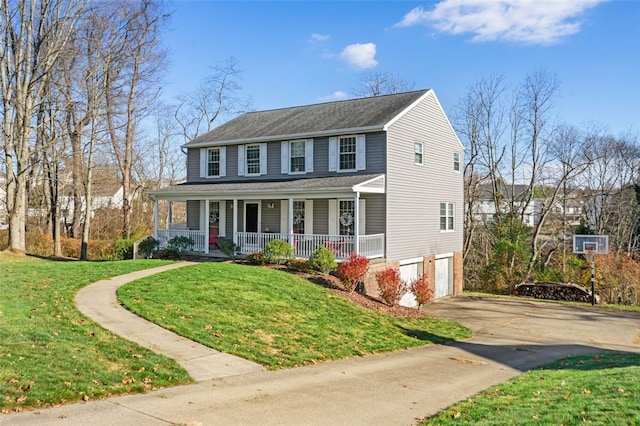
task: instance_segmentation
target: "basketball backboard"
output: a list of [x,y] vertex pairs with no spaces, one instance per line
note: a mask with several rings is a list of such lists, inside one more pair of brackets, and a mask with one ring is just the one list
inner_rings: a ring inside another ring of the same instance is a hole
[[573,253],[580,254],[608,254],[608,235],[573,235]]

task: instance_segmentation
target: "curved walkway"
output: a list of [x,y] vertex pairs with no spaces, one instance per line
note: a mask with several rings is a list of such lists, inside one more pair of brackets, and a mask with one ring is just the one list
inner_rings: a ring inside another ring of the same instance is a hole
[[236,356],[220,352],[185,338],[143,319],[122,307],[117,298],[116,292],[119,287],[132,281],[162,272],[194,264],[193,262],[181,262],[164,266],[139,271],[99,281],[83,288],[76,296],[75,301],[76,305],[81,312],[105,328],[126,339],[134,342],[157,353],[173,358],[184,368],[194,380],[200,381],[265,370],[263,366]]

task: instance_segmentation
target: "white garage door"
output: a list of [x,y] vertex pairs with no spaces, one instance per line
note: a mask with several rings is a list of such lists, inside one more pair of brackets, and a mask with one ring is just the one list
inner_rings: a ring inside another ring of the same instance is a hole
[[[401,278],[404,282],[408,284],[413,280],[418,277],[418,264],[414,263],[413,264],[401,265],[399,269],[400,274]],[[398,303],[402,306],[413,307],[417,306],[417,302],[412,292],[407,292],[401,299]]]
[[451,279],[450,274],[450,264],[451,258],[446,258],[436,259],[435,264],[435,298],[443,297],[451,294],[450,289],[450,283]]

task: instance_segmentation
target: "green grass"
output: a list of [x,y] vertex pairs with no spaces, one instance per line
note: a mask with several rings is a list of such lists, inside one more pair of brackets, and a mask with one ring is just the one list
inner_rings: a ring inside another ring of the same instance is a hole
[[486,390],[464,402],[455,405],[427,420],[423,425],[542,425],[569,425],[586,424],[609,425],[640,425],[640,354],[625,353],[571,357],[525,373],[510,381]]
[[392,318],[355,305],[330,291],[299,277],[280,271],[266,268],[225,263],[204,263],[160,274],[133,282],[121,287],[118,294],[125,305],[135,313],[177,333],[208,346],[258,362],[272,369],[295,366],[406,348],[470,337],[470,330],[452,321],[431,318],[411,319]]
[[142,348],[103,329],[80,313],[75,307],[74,298],[78,290],[87,284],[106,278],[168,263],[149,260],[106,262],[54,261],[0,254],[0,410],[4,412],[21,409],[48,406],[85,399],[95,399],[117,394],[143,392],[148,389],[190,382],[188,375],[175,361]]

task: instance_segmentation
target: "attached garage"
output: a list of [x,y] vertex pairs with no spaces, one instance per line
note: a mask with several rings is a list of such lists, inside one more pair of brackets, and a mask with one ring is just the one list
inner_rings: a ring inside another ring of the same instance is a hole
[[[401,278],[407,284],[418,277],[422,272],[423,266],[422,262],[418,262],[403,264],[405,262],[401,262],[400,265],[399,270]],[[399,302],[400,306],[414,307],[418,304],[412,292],[407,292],[401,299]]]
[[442,255],[436,256],[435,265],[435,299],[453,294],[453,254]]

